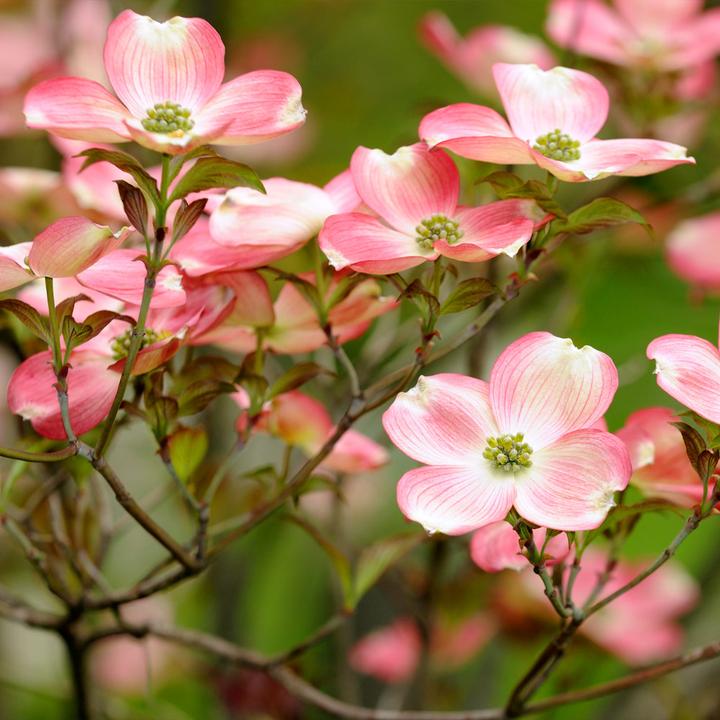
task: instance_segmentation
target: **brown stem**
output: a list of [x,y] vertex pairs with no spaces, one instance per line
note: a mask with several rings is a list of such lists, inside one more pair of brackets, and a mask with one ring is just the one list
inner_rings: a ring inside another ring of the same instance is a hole
[[74,717],[78,720],[92,720],[89,691],[86,674],[86,649],[77,639],[71,628],[61,629],[59,633],[65,645],[69,661],[74,692],[75,706]]

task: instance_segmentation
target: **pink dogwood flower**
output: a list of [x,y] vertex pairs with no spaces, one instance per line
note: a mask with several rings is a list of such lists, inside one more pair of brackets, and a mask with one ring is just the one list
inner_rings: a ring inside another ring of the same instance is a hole
[[603,416],[617,390],[617,371],[610,357],[588,346],[579,349],[568,339],[561,339],[543,331],[527,334],[508,346],[494,363],[489,383],[454,373],[420,378],[415,388],[398,396],[383,417],[383,425],[393,444],[424,466],[408,471],[399,482],[396,495],[403,515],[422,524],[430,532],[437,531],[452,535],[465,533],[504,518],[513,506],[522,517],[537,525],[560,530],[580,530],[598,527],[614,503],[614,492],[626,487],[632,470],[625,445],[612,434],[590,427]]
[[203,144],[246,144],[264,141],[295,129],[304,122],[305,112],[301,103],[301,88],[294,77],[284,72],[265,70],[246,73],[223,85],[225,47],[215,29],[203,19],[176,17],[162,23],[125,9],[109,26],[104,52],[105,70],[117,98],[97,82],[81,77],[64,77],[47,80],[34,87],[27,95],[24,110],[28,126],[47,130],[62,137],[97,142],[123,142],[131,140],[160,152],[178,154]]
[[[313,351],[327,344],[327,337],[318,320],[317,313],[305,296],[290,282],[284,284],[273,304],[266,282],[258,273],[246,272],[243,290],[238,287],[238,292],[243,292],[244,302],[238,301],[234,312],[216,329],[204,337],[204,342],[238,352],[252,352],[256,346],[256,328],[263,327],[263,344],[266,349],[279,354],[292,354]],[[380,285],[373,279],[368,278],[355,286],[348,295],[329,311],[328,318],[334,337],[342,344],[358,337],[366,331],[374,319],[392,310],[397,304],[393,297],[382,296]],[[327,285],[325,300],[330,298],[348,273],[336,273]],[[313,275],[301,273],[297,277],[313,284]],[[222,282],[210,275],[211,281]]]
[[496,89],[492,74],[492,67],[496,62],[534,63],[546,70],[556,64],[553,54],[542,41],[508,26],[486,25],[474,28],[464,38],[460,36],[448,17],[440,11],[431,11],[422,18],[419,26],[420,36],[425,46],[432,52],[457,76],[469,87],[486,96],[495,96]]
[[720,395],[717,390],[720,386],[720,352],[717,346],[702,338],[695,336],[680,334],[667,334],[653,340],[647,347],[647,357],[655,362],[656,367],[655,372],[658,385],[672,397],[686,407],[712,422],[720,423]]
[[625,443],[630,453],[633,466],[632,484],[638,487],[646,496],[663,498],[683,506],[691,507],[701,502],[703,497],[703,484],[688,459],[685,445],[680,431],[671,424],[679,420],[675,412],[669,408],[661,407],[652,407],[633,412],[617,434]]
[[470,159],[501,164],[537,164],[563,181],[576,182],[599,179],[611,175],[641,176],[659,172],[679,164],[694,163],[694,159],[687,157],[685,147],[653,139],[624,139],[602,140],[595,137],[607,120],[609,100],[607,91],[600,81],[585,72],[559,66],[546,71],[534,65],[515,65],[500,63],[493,66],[493,73],[509,122],[491,108],[465,103],[452,105],[433,111],[422,119],[419,130],[420,137],[431,147],[444,147]]
[[430,150],[422,143],[400,148],[390,156],[378,149],[358,148],[351,157],[352,178],[359,197],[378,217],[362,212],[344,213],[328,217],[319,236],[319,245],[336,270],[347,268],[370,274],[394,273],[443,256],[469,262],[484,261],[503,253],[513,257],[545,218],[545,213],[531,200],[505,200],[474,208],[458,206],[460,183],[458,170],[450,157],[440,150]]
[[[474,532],[470,542],[470,552],[471,558],[476,565],[486,572],[498,572],[506,569],[521,570],[529,568],[529,561],[520,549],[518,536],[511,524],[505,521],[498,521],[487,525]],[[533,541],[539,552],[545,547],[544,557],[546,565],[550,566],[565,558],[569,551],[568,540],[566,534],[559,534],[552,538],[545,544],[547,529],[541,527],[533,530]]]
[[[679,563],[669,562],[638,585],[586,620],[581,626],[579,631],[598,645],[629,664],[643,664],[661,659],[678,651],[683,642],[683,629],[676,620],[694,607],[699,598],[698,585]],[[583,553],[580,571],[573,586],[573,601],[581,606],[588,600],[600,576],[607,568],[608,560],[605,553],[595,547],[591,547]],[[613,568],[608,582],[596,600],[600,600],[626,584],[646,567],[647,563],[620,561]],[[534,574],[527,572],[518,577],[536,601],[544,617],[555,617],[544,595],[542,585]]]
[[[295,390],[278,396],[267,404],[255,426],[257,430],[266,432],[282,440],[288,445],[297,447],[310,458],[317,453],[336,429],[328,411],[321,402],[299,391]],[[332,471],[347,474],[367,472],[378,468],[388,463],[388,453],[384,448],[367,436],[357,431],[350,429],[343,434],[327,457],[322,461],[321,468]],[[250,405],[246,391],[242,390],[232,396],[242,409],[246,409]],[[248,421],[244,413],[238,418],[237,427],[242,433]]]
[[612,0],[610,5],[600,0],[552,0],[546,27],[548,34],[558,45],[606,62],[627,67],[675,71],[694,66],[712,59],[720,50],[720,10],[716,9],[703,12],[703,0]]
[[720,211],[689,219],[683,221],[668,235],[666,243],[666,258],[671,269],[680,277],[699,289],[715,293],[720,292],[720,245],[717,241],[720,231]]

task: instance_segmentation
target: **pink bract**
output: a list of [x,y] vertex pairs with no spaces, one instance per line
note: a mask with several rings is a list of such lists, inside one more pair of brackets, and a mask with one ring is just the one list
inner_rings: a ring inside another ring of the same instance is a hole
[[[529,568],[529,561],[520,549],[518,536],[511,524],[505,521],[498,521],[485,526],[474,532],[470,544],[470,554],[473,562],[486,572],[498,572],[506,569],[521,570]],[[550,566],[566,557],[569,551],[568,540],[566,534],[560,534],[550,539],[545,546],[545,542],[547,532],[546,528],[538,528],[533,531],[533,542],[540,552],[545,547],[544,558],[546,565]]]
[[[641,176],[658,172],[679,164],[694,163],[694,158],[687,158],[685,147],[652,139],[627,139],[601,140],[595,137],[606,122],[609,103],[607,90],[596,78],[582,71],[561,67],[545,71],[534,65],[517,65],[498,63],[493,68],[495,79],[509,122],[491,108],[465,103],[451,105],[432,112],[422,119],[419,130],[420,137],[432,148],[444,147],[470,159],[501,164],[537,164],[563,181],[576,182],[599,179],[611,175]],[[564,145],[568,153],[561,153]]]
[[702,290],[720,292],[720,244],[717,240],[720,233],[720,213],[717,212],[683,221],[668,235],[666,245],[666,254],[669,265],[678,276]]
[[507,26],[487,25],[474,28],[464,38],[460,36],[448,17],[439,11],[433,11],[423,17],[419,26],[420,36],[426,47],[469,87],[485,95],[495,96],[496,90],[491,68],[496,62],[534,63],[546,70],[555,64],[554,56],[541,40]]
[[625,425],[616,433],[625,443],[629,450],[633,466],[633,473],[631,483],[641,489],[648,497],[659,497],[684,506],[691,507],[701,502],[703,497],[703,484],[688,459],[685,445],[680,431],[671,424],[680,420],[672,409],[662,407],[653,407],[637,411],[629,416]]
[[[44,129],[63,137],[94,142],[122,142],[133,140],[159,152],[179,154],[206,143],[225,144],[246,144],[264,141],[293,130],[304,122],[305,112],[301,103],[301,89],[296,79],[287,73],[269,70],[250,72],[223,85],[225,47],[215,29],[203,19],[175,17],[162,23],[125,9],[109,26],[104,52],[105,69],[117,98],[97,82],[81,77],[61,77],[42,82],[28,93],[25,103],[25,116],[29,127]],[[155,111],[159,104],[175,103],[165,126]]]
[[424,465],[406,473],[398,484],[397,497],[401,512],[427,529],[453,535],[468,532],[504,518],[513,505],[521,516],[537,525],[560,530],[580,530],[598,527],[614,503],[613,494],[627,485],[632,470],[627,449],[617,437],[592,427],[605,413],[617,388],[617,371],[610,357],[590,347],[576,348],[572,342],[542,331],[525,335],[506,348],[494,364],[489,383],[462,375],[444,374],[420,378],[415,388],[399,395],[383,416],[384,428],[397,448]]
[[458,206],[460,178],[454,163],[442,150],[430,150],[421,143],[399,149],[390,156],[378,149],[358,148],[353,155],[351,163],[352,178],[359,197],[378,217],[361,212],[333,215],[327,219],[319,236],[319,245],[335,269],[351,268],[368,274],[382,274],[398,272],[444,256],[470,262],[487,260],[502,253],[512,256],[529,240],[534,230],[543,222],[545,215],[532,200],[505,200],[474,208]]
[[668,394],[683,405],[709,420],[720,424],[720,396],[717,391],[720,386],[720,352],[717,346],[704,339],[695,336],[679,334],[668,334],[655,339],[647,346],[647,357],[655,362],[655,372],[658,385]]
[[711,59],[720,51],[720,9],[702,11],[703,0],[613,0],[609,5],[601,0],[554,0],[551,5],[547,23],[547,34],[560,46],[613,64],[637,68],[654,68],[666,71],[674,71],[694,66]]

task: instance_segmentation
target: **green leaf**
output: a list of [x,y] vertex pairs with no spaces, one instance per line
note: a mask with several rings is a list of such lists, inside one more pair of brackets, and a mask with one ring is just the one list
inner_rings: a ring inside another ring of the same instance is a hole
[[216,157],[203,157],[196,161],[192,168],[179,180],[170,198],[170,202],[174,202],[194,192],[220,188],[228,189],[239,186],[249,187],[264,193],[265,189],[255,171],[246,165],[218,156]]
[[129,222],[143,237],[147,237],[148,219],[148,208],[145,196],[139,188],[123,180],[115,180],[126,216]]
[[271,399],[276,396],[290,391],[299,387],[320,375],[334,375],[331,371],[313,362],[303,362],[297,364],[287,371],[272,383],[268,390],[266,399]]
[[36,336],[49,344],[51,343],[51,333],[48,319],[44,317],[34,308],[26,303],[16,299],[0,300],[0,309],[8,311],[12,314],[31,332]]
[[172,236],[172,244],[178,241],[190,231],[202,214],[207,203],[207,199],[203,198],[194,201],[189,204],[183,199],[173,221]]
[[398,299],[409,299],[417,306],[421,314],[425,320],[437,315],[440,309],[440,304],[438,300],[424,285],[420,279],[415,279],[406,287],[400,295]]
[[76,156],[86,158],[81,168],[81,172],[88,167],[99,162],[107,162],[132,176],[136,183],[153,205],[157,206],[160,201],[159,193],[156,182],[143,167],[138,160],[131,155],[119,150],[109,150],[97,148],[89,148]]
[[642,225],[651,233],[650,226],[641,214],[628,205],[615,199],[602,197],[594,200],[588,204],[570,213],[566,220],[555,225],[555,232],[560,233],[584,234],[599,229],[630,223],[636,223]]
[[314,526],[303,518],[296,515],[287,515],[287,519],[302,529],[316,542],[329,558],[336,572],[342,589],[344,609],[350,609],[354,607],[352,573],[349,559],[341,550],[328,539]]
[[536,180],[526,181],[514,174],[506,171],[496,171],[482,178],[479,182],[490,184],[497,196],[501,199],[534,199],[538,206],[547,212],[563,219],[567,217],[565,211],[554,199],[552,191],[544,184]]
[[171,462],[178,476],[183,482],[187,482],[194,472],[201,464],[208,450],[208,438],[204,429],[200,427],[195,428],[181,427],[168,438],[167,446]]
[[497,289],[493,283],[485,278],[472,278],[460,282],[452,291],[440,307],[439,315],[443,315],[460,312],[476,306],[486,298],[496,293]]
[[362,551],[356,565],[352,599],[352,607],[356,606],[359,601],[390,567],[399,561],[408,553],[427,539],[427,534],[414,532],[412,533],[404,533],[381,540]]
[[235,391],[235,386],[224,381],[208,379],[202,379],[185,386],[177,396],[178,404],[178,417],[190,416],[198,413],[205,409],[212,401],[222,394],[228,394]]

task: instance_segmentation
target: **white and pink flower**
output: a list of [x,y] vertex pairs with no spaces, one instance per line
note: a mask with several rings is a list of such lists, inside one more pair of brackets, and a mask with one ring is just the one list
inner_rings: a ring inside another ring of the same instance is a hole
[[362,212],[347,212],[327,218],[319,237],[320,246],[335,269],[351,268],[364,273],[377,274],[395,273],[443,256],[469,262],[485,261],[502,253],[513,257],[545,219],[545,214],[532,200],[505,200],[474,208],[459,206],[460,177],[454,162],[442,150],[430,150],[422,143],[404,147],[389,155],[378,149],[358,148],[352,156],[351,165],[352,179],[360,199],[378,217]]
[[667,237],[666,246],[666,255],[669,266],[680,277],[699,289],[715,293],[720,292],[720,244],[718,240],[720,233],[720,213],[715,212],[706,215],[685,220],[678,224]]
[[407,472],[398,483],[397,498],[403,514],[431,531],[460,535],[504,518],[513,506],[522,517],[537,525],[560,530],[580,530],[598,527],[614,503],[614,493],[625,488],[631,475],[631,462],[624,444],[612,434],[592,427],[604,414],[614,395],[618,383],[616,367],[608,356],[590,347],[576,348],[571,341],[542,332],[527,334],[507,347],[494,364],[489,383],[462,375],[444,374],[420,378],[415,388],[399,395],[383,416],[383,425],[393,443],[409,456],[425,465]]
[[216,30],[204,19],[176,17],[162,23],[125,9],[110,25],[104,50],[105,71],[117,97],[96,81],[78,77],[63,77],[47,80],[34,87],[25,98],[25,115],[28,126],[47,130],[62,137],[97,142],[123,142],[131,140],[160,152],[179,154],[206,143],[234,145],[260,142],[287,133],[303,124],[306,115],[301,103],[301,89],[296,79],[287,73],[269,70],[249,72],[223,85],[225,48]]
[[658,172],[680,164],[694,163],[683,146],[652,139],[626,139],[600,140],[596,136],[607,120],[609,100],[607,91],[600,81],[585,72],[563,67],[556,67],[546,71],[534,65],[517,65],[498,63],[493,68],[493,74],[509,121],[490,108],[466,103],[451,105],[432,112],[422,119],[419,130],[420,137],[432,148],[444,147],[470,159],[501,164],[537,164],[563,181],[576,182],[599,179],[611,175],[641,176]]

